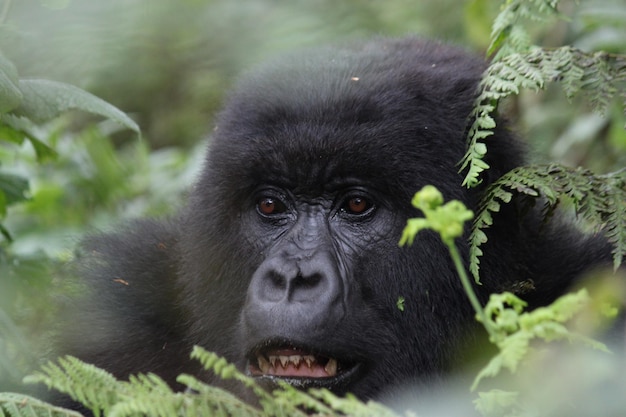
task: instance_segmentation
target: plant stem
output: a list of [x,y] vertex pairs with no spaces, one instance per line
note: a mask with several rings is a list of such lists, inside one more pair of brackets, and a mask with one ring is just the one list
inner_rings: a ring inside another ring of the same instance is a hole
[[495,340],[495,334],[480,302],[468,277],[459,253],[453,240],[452,242],[446,242],[451,256],[465,291],[479,319],[483,324],[491,339]]

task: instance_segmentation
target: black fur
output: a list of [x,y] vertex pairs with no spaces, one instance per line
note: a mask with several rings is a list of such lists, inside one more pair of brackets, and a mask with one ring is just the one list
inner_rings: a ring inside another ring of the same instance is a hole
[[[457,164],[465,152],[467,121],[485,63],[460,49],[439,43],[410,38],[398,40],[379,39],[361,44],[303,52],[251,71],[228,100],[209,145],[205,167],[192,191],[188,205],[173,221],[139,221],[120,233],[92,237],[85,243],[81,274],[93,296],[82,304],[61,349],[125,377],[131,373],[154,371],[174,385],[174,377],[183,371],[201,373],[188,357],[194,343],[215,351],[247,371],[247,355],[269,346],[288,346],[339,359],[345,367],[358,364],[353,376],[330,387],[339,392],[350,391],[363,398],[377,397],[396,386],[412,380],[427,384],[445,374],[462,357],[469,332],[476,327],[474,316],[445,248],[434,234],[421,233],[412,247],[399,248],[398,242],[407,218],[418,215],[409,203],[413,194],[427,183],[437,186],[447,200],[456,198],[475,210],[482,192],[493,179],[524,163],[524,149],[502,121],[489,141],[487,159],[491,167],[479,189],[462,188]],[[560,223],[541,229],[539,217],[532,212],[521,220],[513,206],[496,216],[482,262],[483,285],[476,288],[484,300],[490,292],[523,287],[532,306],[545,304],[564,291],[585,269],[610,260],[610,251],[600,237],[585,237]],[[257,203],[268,196],[285,206],[267,217],[258,211]],[[363,215],[345,210],[353,196],[366,198],[370,205]],[[399,296],[405,299],[404,312],[395,306]],[[467,259],[467,244],[460,240],[459,247]]]

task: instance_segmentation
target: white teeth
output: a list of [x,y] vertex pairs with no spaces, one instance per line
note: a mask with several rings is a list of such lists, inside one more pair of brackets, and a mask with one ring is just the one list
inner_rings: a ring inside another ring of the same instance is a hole
[[335,376],[337,372],[337,361],[334,359],[329,359],[328,363],[326,364],[324,368],[326,372],[329,376]]
[[305,361],[309,369],[311,369],[313,362],[315,362],[315,357],[310,355],[308,355],[304,357],[304,361]]
[[267,360],[263,355],[258,355],[257,357],[259,369],[265,374],[268,373],[270,365],[270,364]]
[[[272,372],[270,368],[276,368],[279,364],[285,370],[291,363],[296,369],[300,369],[301,364],[306,362],[306,366],[311,370],[317,362],[315,355],[272,355],[266,356],[260,353],[257,357],[258,366],[262,373],[267,374]],[[336,359],[329,359],[324,367],[325,372],[329,376],[335,376],[337,373],[338,364]]]
[[291,355],[293,356],[289,356],[289,359],[292,364],[298,369],[302,360],[302,357],[299,355]]

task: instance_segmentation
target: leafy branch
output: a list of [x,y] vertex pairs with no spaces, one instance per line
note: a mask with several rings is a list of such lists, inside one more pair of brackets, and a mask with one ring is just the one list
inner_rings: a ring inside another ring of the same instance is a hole
[[484,230],[493,224],[492,214],[500,211],[502,203],[509,203],[515,194],[522,194],[534,200],[541,197],[545,199],[543,211],[545,218],[550,217],[564,199],[571,201],[575,211],[579,215],[597,230],[602,230],[613,245],[614,268],[616,269],[622,264],[626,250],[626,169],[606,175],[596,175],[583,168],[571,168],[555,164],[520,167],[511,171],[492,184],[484,196],[474,222],[470,242],[470,271],[478,282],[480,259],[483,253],[480,246],[488,240]]
[[81,413],[53,406],[47,403],[31,397],[22,394],[10,393],[0,393],[0,416],[15,417],[39,417],[43,416],[52,417],[82,417]]
[[[494,54],[491,64],[486,70],[479,85],[479,92],[468,120],[468,149],[460,164],[460,171],[468,170],[462,184],[471,188],[481,183],[480,174],[490,166],[483,160],[488,150],[483,140],[493,135],[496,123],[493,115],[502,99],[517,94],[523,89],[534,91],[543,90],[549,82],[559,82],[567,97],[571,98],[580,92],[585,93],[591,105],[600,112],[604,112],[613,98],[626,87],[626,56],[611,54],[604,52],[587,52],[568,46],[551,49],[545,49],[531,44],[529,35],[519,23],[522,18],[534,20],[545,20],[559,14],[556,10],[559,0],[509,0],[503,10],[493,24],[489,54]],[[626,110],[626,95],[622,105]]]
[[580,334],[571,332],[563,325],[587,306],[590,300],[587,290],[582,289],[577,292],[564,295],[547,307],[541,307],[529,312],[523,311],[527,304],[512,293],[506,292],[498,294],[492,294],[484,309],[490,328],[494,331],[491,340],[499,349],[499,353],[492,358],[476,377],[471,389],[475,390],[483,378],[497,375],[504,368],[514,373],[522,360],[530,350],[530,344],[533,339],[541,339],[547,342],[566,339],[571,342],[580,342],[597,349],[608,352],[607,347],[603,344]]
[[[20,79],[16,66],[0,53],[0,142],[12,143],[19,146],[26,142],[30,143],[39,162],[56,157],[56,151],[40,137],[38,126],[50,121],[71,110],[79,110],[105,117],[139,134],[140,130],[137,124],[124,113],[112,105],[97,97],[72,85],[41,79]],[[26,178],[0,171],[0,221],[6,217],[9,206],[28,199],[29,183]],[[0,222],[0,232],[8,242],[13,238],[8,230]]]
[[398,245],[402,246],[406,244],[411,245],[414,241],[416,234],[423,230],[428,229],[437,232],[449,251],[465,291],[476,313],[477,317],[484,325],[491,338],[496,336],[490,324],[468,277],[461,257],[456,245],[455,240],[463,235],[463,223],[473,218],[473,212],[465,207],[463,203],[457,200],[453,200],[443,205],[443,195],[434,186],[428,185],[416,193],[412,200],[412,205],[424,214],[424,218],[409,218]]
[[555,17],[564,17],[559,13],[557,8],[560,0],[506,0],[501,11],[494,20],[490,37],[491,41],[487,53],[491,55],[497,52],[501,55],[507,55],[513,51],[525,51],[531,47],[531,42],[530,37],[524,26],[524,21],[529,20],[537,22],[541,22],[550,20]]
[[[442,194],[432,186],[426,186],[415,195],[412,201],[413,206],[422,211],[424,218],[409,218],[399,244],[412,244],[418,232],[427,229],[437,232],[448,248],[458,274],[469,299],[476,313],[476,318],[482,323],[488,334],[490,342],[498,347],[498,352],[477,375],[471,388],[473,392],[484,378],[496,376],[505,368],[513,374],[531,350],[530,343],[537,338],[547,342],[559,340],[582,343],[593,348],[608,352],[606,345],[580,334],[571,332],[564,324],[589,305],[591,300],[586,289],[560,297],[551,304],[528,312],[523,310],[528,304],[510,292],[492,294],[485,307],[481,305],[466,272],[455,244],[455,240],[463,235],[463,223],[474,216],[461,202],[454,200],[444,204]],[[488,392],[479,394],[479,398],[475,401],[476,407],[483,415],[504,415],[503,410],[509,411],[518,406],[518,393],[498,390],[493,390]],[[502,200],[510,200],[511,194],[503,190],[499,195]],[[488,216],[483,210],[478,221],[485,221]],[[579,200],[580,205],[589,203]]]

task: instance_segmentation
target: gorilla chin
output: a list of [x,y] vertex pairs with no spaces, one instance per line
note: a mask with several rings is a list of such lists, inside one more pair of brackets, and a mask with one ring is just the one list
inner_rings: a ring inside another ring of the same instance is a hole
[[[434,233],[420,233],[410,248],[397,245],[408,218],[421,215],[410,203],[414,193],[428,183],[440,189],[446,200],[457,199],[476,212],[487,186],[508,171],[526,163],[524,147],[501,117],[487,143],[486,163],[490,166],[478,188],[465,189],[457,165],[466,151],[467,122],[486,63],[461,48],[412,37],[400,39],[383,39],[297,52],[249,71],[230,94],[209,142],[204,165],[183,209],[169,220],[138,220],[115,232],[91,236],[82,243],[76,275],[90,291],[72,306],[58,352],[74,355],[124,378],[139,372],[154,372],[178,389],[175,377],[183,372],[196,375],[213,384],[226,385],[188,358],[194,344],[218,353],[270,389],[282,380],[300,388],[323,387],[340,394],[350,392],[363,399],[376,398],[410,382],[430,386],[466,361],[480,329],[446,248]],[[523,211],[516,198],[493,217],[481,259],[481,285],[474,288],[483,303],[492,292],[514,291],[533,308],[552,302],[590,268],[611,264],[611,248],[603,237],[584,235],[564,220],[544,223],[540,208]],[[466,261],[470,252],[467,239],[459,239],[457,247]],[[405,300],[402,312],[396,305],[401,296]]]

